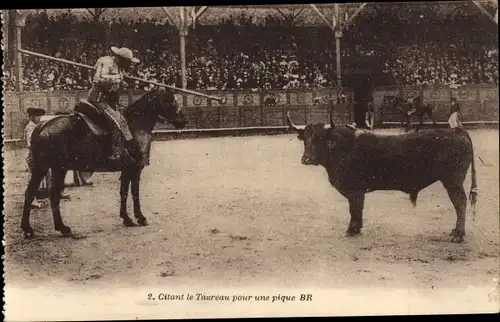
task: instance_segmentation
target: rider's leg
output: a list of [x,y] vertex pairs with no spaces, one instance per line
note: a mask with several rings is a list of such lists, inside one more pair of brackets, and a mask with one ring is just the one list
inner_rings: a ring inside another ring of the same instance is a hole
[[142,153],[140,147],[138,143],[134,138],[130,130],[126,120],[121,113],[117,111],[110,108],[107,112],[112,116],[115,123],[118,129],[118,133],[116,133],[117,136],[115,140],[116,146],[117,151],[122,152],[124,147],[129,154],[135,161],[139,163],[142,159]]
[[112,149],[110,157],[111,161],[116,161],[120,159],[121,154],[123,147],[123,140],[121,132],[119,128],[119,124],[117,123],[116,116],[117,112],[113,110],[107,102],[95,102],[94,105],[100,109],[106,117],[106,119],[111,128],[111,137],[112,141],[111,149]]
[[120,160],[121,156],[124,146],[124,142],[122,134],[120,130],[115,126],[113,126],[113,128],[111,132],[112,140],[112,144],[111,155],[110,157],[111,161],[115,161]]

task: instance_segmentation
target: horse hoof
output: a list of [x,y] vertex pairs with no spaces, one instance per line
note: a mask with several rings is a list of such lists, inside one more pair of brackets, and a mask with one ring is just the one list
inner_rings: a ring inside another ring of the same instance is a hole
[[128,219],[124,219],[123,221],[123,225],[126,227],[131,227],[135,226],[135,224],[130,218]]
[[358,229],[356,230],[347,230],[345,233],[345,237],[354,237],[360,234],[362,232]]
[[35,237],[35,233],[32,231],[24,231],[23,234],[25,239],[33,239]]
[[72,236],[72,232],[70,228],[71,227],[66,226],[64,226],[60,229],[56,229],[61,232],[62,236],[67,237]]
[[138,224],[141,226],[147,226],[148,224],[147,219],[143,217],[144,218],[139,218],[138,220]]

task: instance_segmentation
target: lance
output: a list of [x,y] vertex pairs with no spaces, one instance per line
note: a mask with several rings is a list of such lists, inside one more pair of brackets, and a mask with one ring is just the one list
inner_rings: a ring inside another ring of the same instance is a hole
[[[158,86],[163,87],[169,88],[175,91],[182,92],[188,94],[205,97],[209,99],[215,100],[223,103],[226,99],[198,92],[180,88],[173,86],[136,77],[128,75],[124,75],[126,78]],[[95,67],[88,65],[71,61],[66,59],[54,57],[48,55],[42,54],[27,50],[23,49],[18,49],[18,51],[26,55],[29,55],[47,59],[76,66],[83,67],[89,69],[95,69]]]

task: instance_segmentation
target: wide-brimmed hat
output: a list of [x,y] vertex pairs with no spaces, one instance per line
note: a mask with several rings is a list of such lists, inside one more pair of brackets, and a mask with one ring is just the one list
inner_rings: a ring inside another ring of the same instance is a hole
[[111,51],[115,54],[132,62],[133,63],[138,63],[141,61],[133,56],[133,52],[129,49],[125,47],[120,48],[113,46],[111,47]]
[[42,108],[30,107],[28,108],[27,109],[27,113],[30,117],[33,116],[41,116],[45,115],[46,111]]

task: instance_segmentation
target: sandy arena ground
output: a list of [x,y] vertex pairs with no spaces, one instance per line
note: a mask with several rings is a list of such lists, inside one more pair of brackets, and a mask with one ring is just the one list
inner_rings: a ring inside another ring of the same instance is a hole
[[[120,288],[137,290],[151,286],[169,289],[198,286],[212,289],[264,287],[285,290],[313,289],[318,294],[323,290],[379,290],[381,294],[397,296],[396,290],[447,291],[454,290],[466,300],[484,301],[474,306],[479,311],[498,306],[498,298],[484,290],[495,290],[499,273],[499,171],[498,130],[471,130],[476,153],[487,165],[476,159],[479,193],[476,222],[468,215],[465,242],[461,244],[450,243],[448,234],[455,225],[456,213],[441,183],[436,183],[420,193],[417,207],[413,209],[407,195],[397,192],[376,192],[366,195],[363,235],[353,238],[343,237],[349,220],[348,203],[329,183],[322,167],[304,166],[299,162],[304,148],[295,135],[263,136],[185,140],[152,143],[151,166],[144,170],[141,185],[143,214],[149,219],[149,226],[125,228],[119,217],[119,173],[93,174],[94,187],[68,188],[73,200],[62,201],[63,220],[83,239],[62,238],[54,231],[50,207],[32,211],[31,223],[38,236],[33,240],[25,240],[19,229],[24,191],[28,178],[24,161],[25,151],[6,151],[5,156],[5,274],[7,289],[7,320],[43,316],[55,319],[64,315],[61,306],[48,309],[57,302],[54,293],[62,294],[58,299],[69,305],[77,300],[64,294],[79,294],[80,304],[68,318],[80,318],[98,308],[82,304],[85,295],[97,305],[97,292],[110,294]],[[143,303],[136,316],[210,316],[208,307],[187,313],[184,304],[176,304],[175,309],[144,304],[147,294],[143,292],[128,300],[120,300],[121,308],[113,301],[105,302],[107,315],[96,315],[101,318],[117,317],[117,310],[129,319],[132,306]],[[446,311],[445,298],[452,307],[464,308],[468,305],[442,294],[437,297],[443,302],[441,309]],[[280,310],[263,307],[252,309],[255,314],[275,314]],[[300,311],[312,315],[327,312],[317,308]],[[30,310],[18,310],[30,298]],[[470,173],[465,183],[466,192],[470,187]],[[287,306],[288,313],[293,311],[293,306]],[[132,214],[131,197],[128,210]],[[397,311],[395,305],[386,309]],[[430,305],[436,302],[429,297]]]

